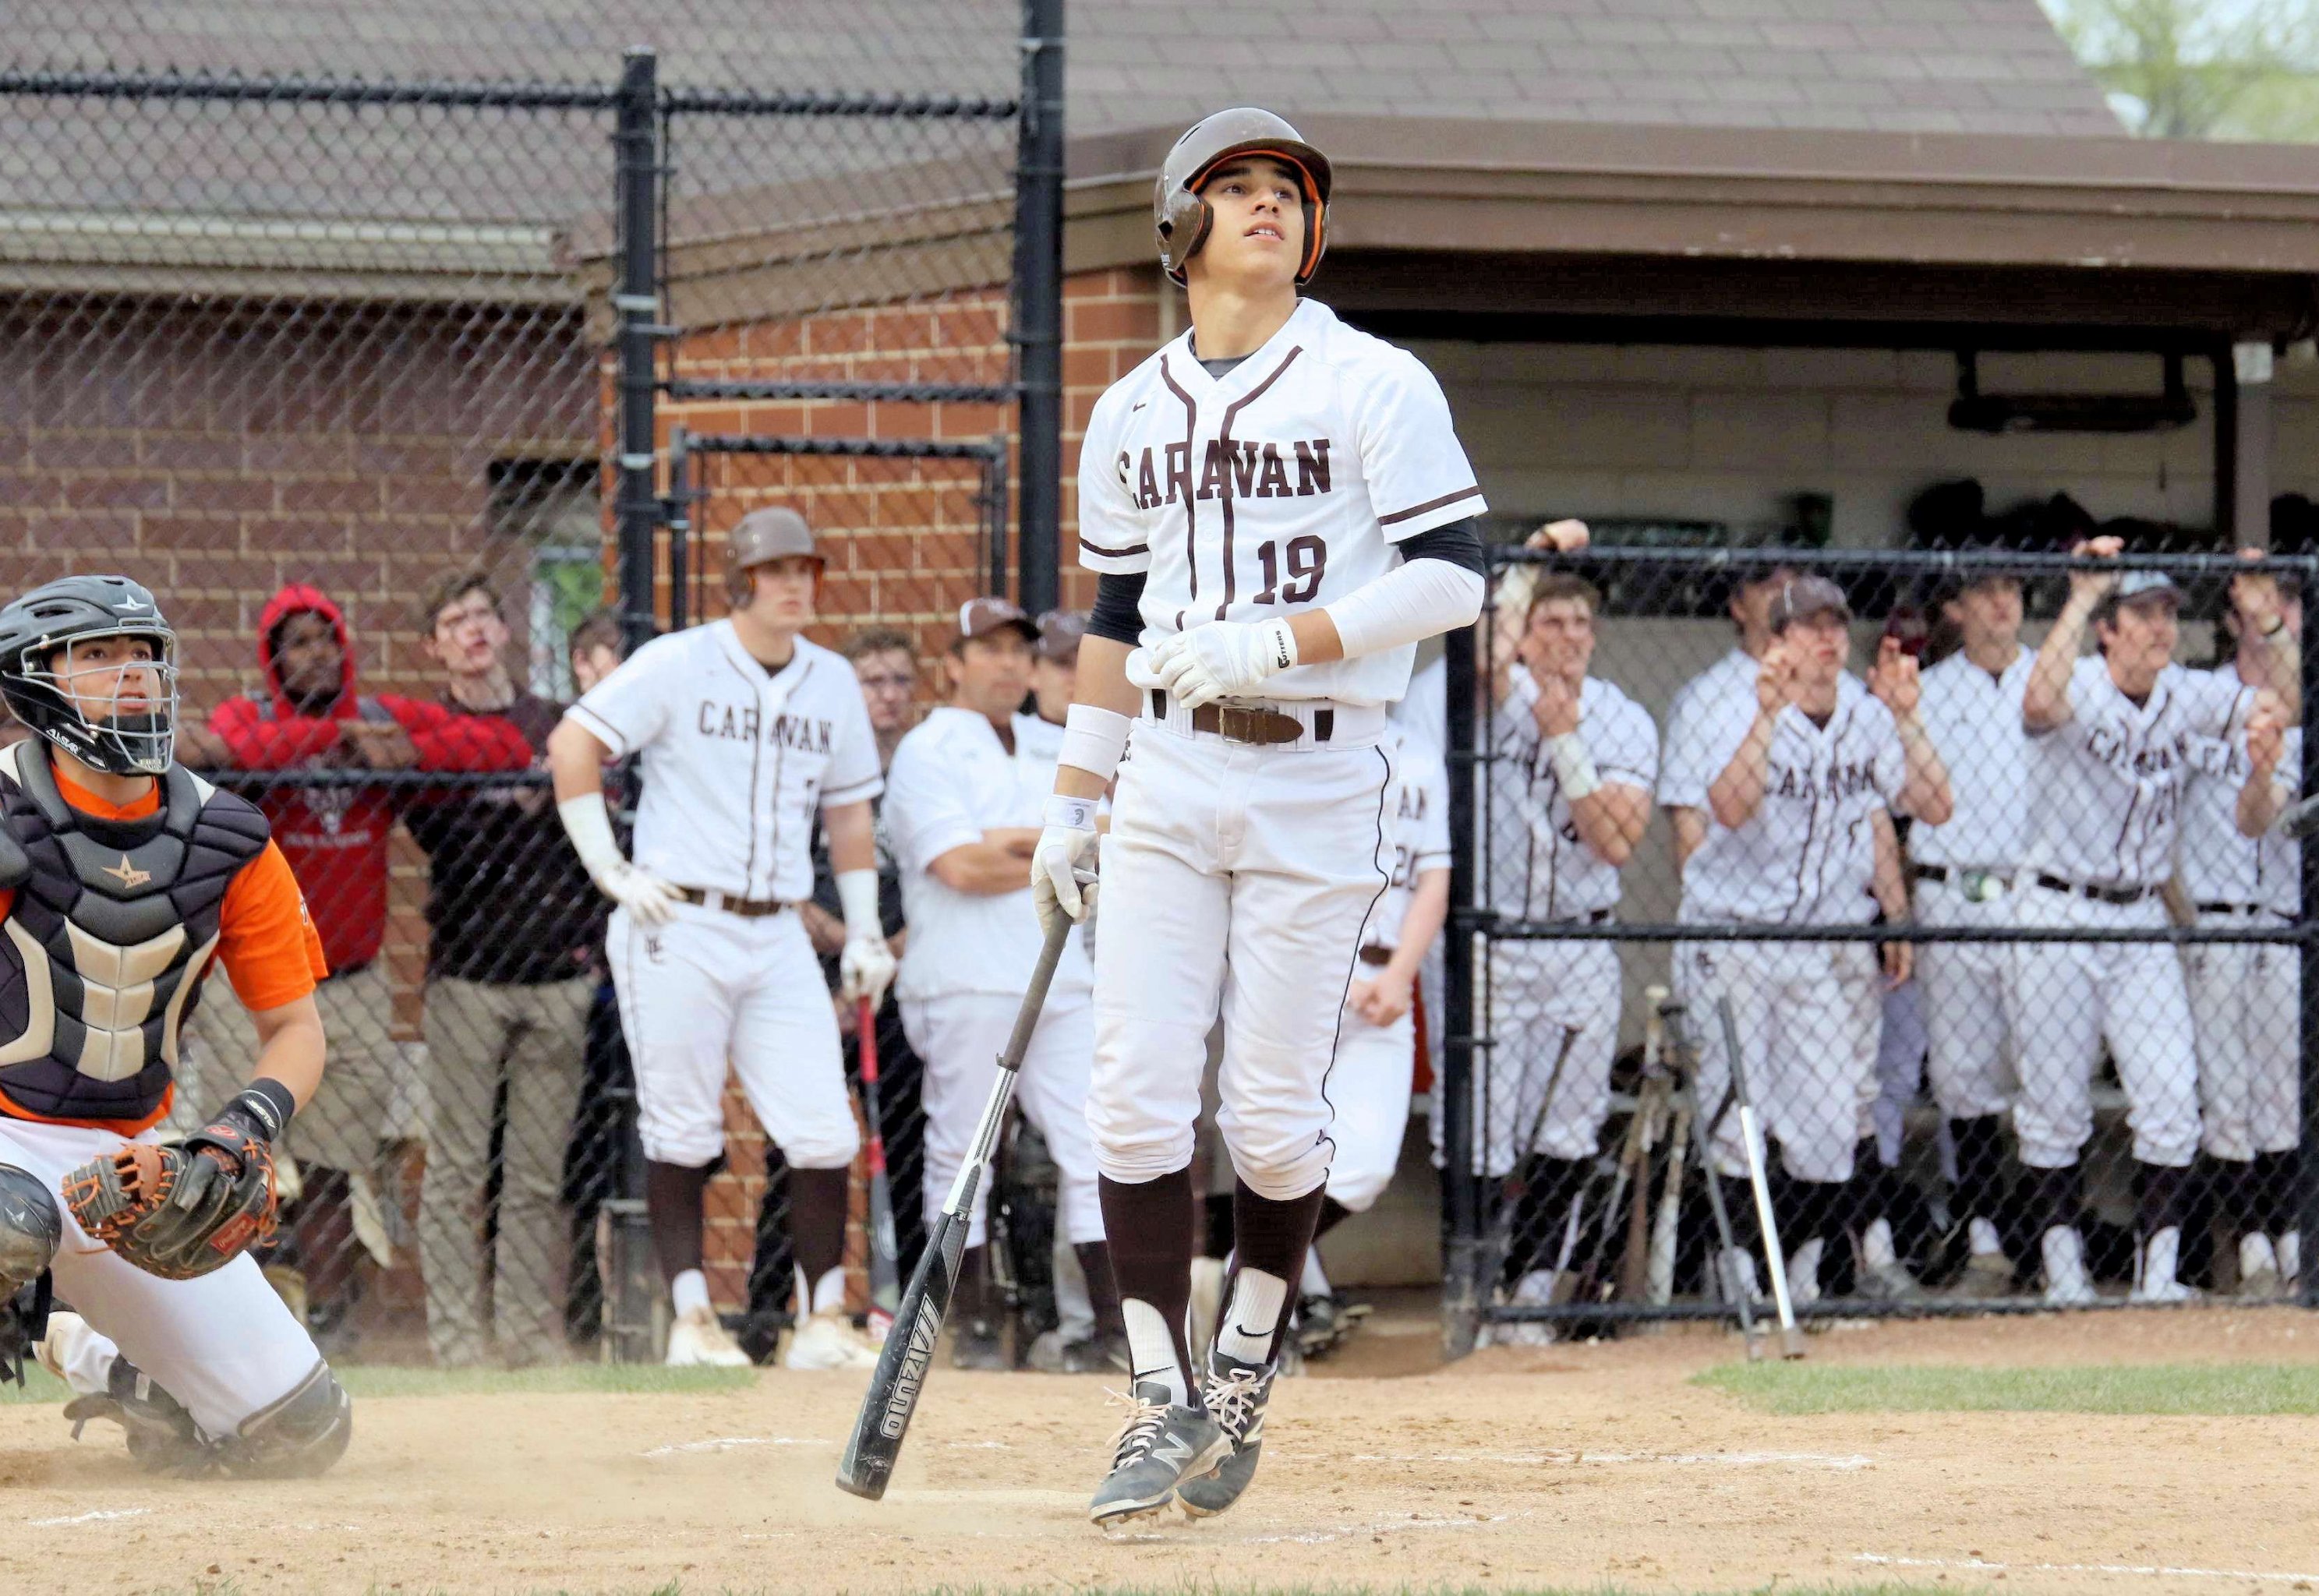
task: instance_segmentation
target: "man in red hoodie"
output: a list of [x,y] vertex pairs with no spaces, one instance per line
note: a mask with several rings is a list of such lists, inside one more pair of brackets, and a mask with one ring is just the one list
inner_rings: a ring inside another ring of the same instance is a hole
[[[272,778],[248,783],[306,897],[331,972],[315,993],[335,1055],[330,1078],[302,1112],[287,1147],[300,1163],[303,1189],[293,1229],[314,1320],[327,1329],[353,1304],[356,1256],[347,1220],[358,1189],[374,1193],[385,1144],[419,1136],[424,1112],[414,1093],[419,1078],[393,1034],[393,993],[383,950],[387,915],[390,833],[411,787],[363,780],[358,771],[502,771],[527,768],[532,753],[519,729],[497,717],[451,715],[440,706],[393,695],[359,693],[350,632],[340,607],[315,587],[293,583],[277,591],[260,615],[257,657],[266,692],[227,699],[208,722],[230,767]],[[196,1014],[195,1027],[209,1051],[230,1060],[249,1058],[248,1015],[235,1004],[212,1004]]]

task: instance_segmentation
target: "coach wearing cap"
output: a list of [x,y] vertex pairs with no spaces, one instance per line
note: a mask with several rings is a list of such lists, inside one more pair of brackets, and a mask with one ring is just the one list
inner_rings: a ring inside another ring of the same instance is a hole
[[[2190,747],[2197,740],[2246,737],[2275,753],[2284,714],[2278,697],[2230,673],[2186,670],[2173,663],[2180,591],[2161,571],[2073,570],[2067,600],[2038,652],[2023,699],[2023,724],[2030,738],[2026,862],[2031,885],[2018,895],[2023,926],[2088,932],[2163,929],[2170,922],[2158,891],[2172,874]],[[2201,1129],[2191,1013],[2179,956],[2164,943],[2107,943],[2088,941],[2024,944],[2017,972],[2023,1025],[2015,1123],[2021,1160],[2038,1183],[2033,1197],[2048,1301],[2062,1304],[2093,1300],[2076,1221],[2084,1198],[2078,1161],[2093,1127],[2088,1081],[2106,1041],[2127,1096],[2139,1193],[2135,1299],[2173,1303],[2192,1294],[2176,1280],[2187,1173],[2199,1148]],[[2272,801],[2269,768],[2242,783],[2254,812]],[[2074,552],[2099,560],[2116,559],[2122,541],[2101,537]],[[2079,657],[2090,623],[2100,653]],[[2259,832],[2268,813],[2244,813]]]
[[[988,596],[963,605],[946,661],[952,696],[902,740],[889,772],[884,813],[899,867],[909,935],[896,983],[906,1031],[925,1068],[925,1202],[930,1225],[963,1163],[990,1081],[990,1062],[1006,1044],[1028,974],[1038,960],[1040,934],[1029,901],[1030,862],[1052,774],[1052,761],[1016,756],[1037,718],[1022,714],[1041,630],[1016,605]],[[1093,1053],[1092,969],[1078,939],[1068,942],[1017,1078],[1016,1101],[1044,1136],[1060,1174],[1060,1227],[1077,1250],[1095,1303],[1098,1342],[1118,1339],[1119,1312],[1098,1205],[1094,1148],[1084,1114]],[[1005,1366],[986,1249],[986,1192],[978,1190],[954,1308],[956,1360],[963,1366]]]

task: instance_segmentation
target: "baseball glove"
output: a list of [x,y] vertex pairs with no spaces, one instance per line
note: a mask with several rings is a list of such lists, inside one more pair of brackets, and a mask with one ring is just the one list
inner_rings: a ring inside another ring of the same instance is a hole
[[76,1168],[66,1177],[62,1195],[82,1230],[128,1261],[153,1275],[170,1279],[195,1278],[221,1267],[250,1246],[272,1240],[277,1196],[271,1147],[228,1117],[180,1141],[164,1144],[130,1143]]

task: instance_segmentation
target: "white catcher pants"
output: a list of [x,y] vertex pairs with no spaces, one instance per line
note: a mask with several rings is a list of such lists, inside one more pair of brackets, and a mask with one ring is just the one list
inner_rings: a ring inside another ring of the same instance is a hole
[[[1968,1118],[2001,1114],[2010,1109],[2017,1077],[2016,1052],[2018,943],[1925,943],[1916,946],[1916,976],[1922,991],[1928,1081],[1934,1099],[1945,1117]],[[1966,898],[1954,870],[1948,881],[1919,880],[1915,887],[1915,913],[1926,926],[2013,926],[2023,876],[2012,890],[1977,904]]]
[[[2196,1025],[2203,1149],[2214,1158],[2246,1163],[2258,1154],[2292,1150],[2300,1141],[2299,1063],[2300,951],[2295,944],[2186,944],[2182,951]],[[2200,913],[2199,926],[2249,930],[2287,926],[2288,918],[2267,911]]]
[[[925,1119],[923,1201],[929,1226],[948,1198],[987,1104],[997,1058],[1008,1041],[1021,1005],[1020,996],[957,992],[900,1005],[907,1036],[924,1064],[922,1098]],[[1092,1008],[1088,993],[1084,989],[1050,991],[1020,1069],[1013,1100],[1043,1135],[1060,1172],[1059,1218],[1062,1236],[1073,1246],[1104,1240],[1094,1150],[1085,1114],[1093,1048]],[[979,1185],[970,1222],[968,1246],[984,1244],[989,1182]]]
[[[2022,1163],[2034,1168],[2064,1168],[2076,1162],[2093,1129],[2089,1081],[2106,1041],[2127,1095],[2134,1159],[2155,1167],[2183,1168],[2191,1164],[2200,1141],[2196,1052],[2182,960],[2176,948],[2161,943],[2049,942],[2019,944],[2020,1090],[2014,1117]],[[2155,894],[2129,906],[2105,904],[2032,884],[2019,893],[2018,924],[2089,929],[2165,927],[2168,915]]]
[[1331,1162],[1332,1074],[1364,922],[1388,883],[1398,771],[1380,744],[1253,747],[1141,719],[1134,726],[1102,852],[1101,924],[1096,948],[1096,1057],[1087,1112],[1104,1175],[1141,1184],[1190,1165],[1208,1033],[1221,1008],[1224,1036],[1218,1127],[1239,1177],[1261,1196],[1286,1202],[1322,1186]]
[[616,910],[608,927],[607,950],[637,1083],[639,1132],[648,1159],[690,1168],[705,1167],[723,1150],[725,1139],[723,1093],[728,1062],[761,1125],[793,1167],[810,1169],[844,1168],[858,1152],[861,1134],[844,1074],[838,1030],[821,969],[796,913],[751,919],[680,902],[670,923],[655,928],[638,927],[626,910]]
[[[1764,1132],[1778,1140],[1785,1169],[1797,1179],[1830,1184],[1851,1178],[1857,1141],[1872,1133],[1883,992],[1876,946],[1862,942],[1679,943],[1673,971],[1698,1059],[1698,1113],[1712,1118],[1731,1086],[1730,1064],[1718,1001],[1728,996],[1755,1109]],[[1713,1141],[1718,1168],[1734,1177],[1746,1174],[1746,1151],[1736,1105],[1723,1114]]]
[[[232,1437],[245,1420],[288,1394],[323,1360],[315,1344],[246,1253],[207,1276],[189,1280],[166,1280],[128,1262],[83,1232],[61,1197],[62,1180],[72,1168],[123,1144],[117,1132],[0,1119],[0,1159],[35,1175],[56,1201],[63,1235],[51,1266],[55,1295],[100,1334],[86,1348],[91,1357],[113,1347],[182,1402],[203,1431],[215,1438]],[[93,1378],[76,1383],[76,1390],[99,1389]],[[134,1140],[150,1143],[162,1139],[150,1130]]]

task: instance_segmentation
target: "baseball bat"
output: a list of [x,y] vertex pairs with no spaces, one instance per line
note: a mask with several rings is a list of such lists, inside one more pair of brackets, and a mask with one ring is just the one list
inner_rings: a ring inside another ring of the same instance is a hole
[[925,1251],[898,1303],[895,1325],[886,1339],[839,1465],[835,1483],[848,1492],[876,1501],[884,1494],[933,1362],[940,1334],[955,1290],[976,1191],[996,1150],[1019,1069],[1035,1027],[1072,922],[1059,912],[1048,930],[1007,1044],[997,1060],[997,1076],[968,1154],[926,1240]]
[[1511,1249],[1512,1224],[1516,1204],[1516,1190],[1554,1100],[1577,1032],[1565,1026],[1563,1039],[1542,1099],[1529,1126],[1528,1138],[1514,1148],[1511,1170],[1501,1181],[1495,1210],[1493,1215],[1484,1265],[1484,1281],[1493,1281],[1502,1268]]
[[1701,1169],[1719,1244],[1716,1268],[1726,1300],[1734,1305],[1748,1361],[1758,1361],[1763,1355],[1750,1297],[1738,1267],[1736,1237],[1717,1177],[1712,1138],[1722,1110],[1711,1118],[1698,1113],[1696,1060],[1685,1040],[1685,1006],[1670,1001],[1661,1005],[1674,1049],[1691,1063],[1690,1087],[1693,1101],[1690,1130],[1697,1141]]
[[[1676,1093],[1668,1142],[1667,1168],[1650,1223],[1644,1273],[1644,1299],[1656,1305],[1671,1303],[1677,1215],[1689,1131],[1689,1108]],[[1655,985],[1646,988],[1645,1071],[1668,1069],[1665,1008],[1670,995],[1665,987]]]
[[1727,996],[1718,998],[1719,1015],[1728,1053],[1751,1185],[1764,1240],[1774,1304],[1782,1329],[1783,1357],[1790,1360],[1802,1358],[1807,1351],[1792,1310],[1786,1276],[1786,1262],[1775,1220],[1756,1117],[1748,1087],[1730,999]]
[[878,1053],[873,1007],[866,993],[860,999],[857,1024],[861,1083],[868,1130],[866,1154],[869,1173],[868,1258],[870,1292],[873,1315],[881,1316],[889,1328],[898,1311],[900,1290],[898,1240],[889,1177],[883,1139]]
[[2319,794],[2301,799],[2289,806],[2276,817],[2271,829],[2281,837],[2296,840],[2305,839],[2319,830]]
[[1638,1113],[1645,1115],[1639,1158],[1620,1274],[1618,1300],[1638,1302],[1644,1294],[1652,1204],[1650,1180],[1653,1153],[1656,1146],[1665,1110],[1665,1087],[1660,1079],[1647,1078]]

